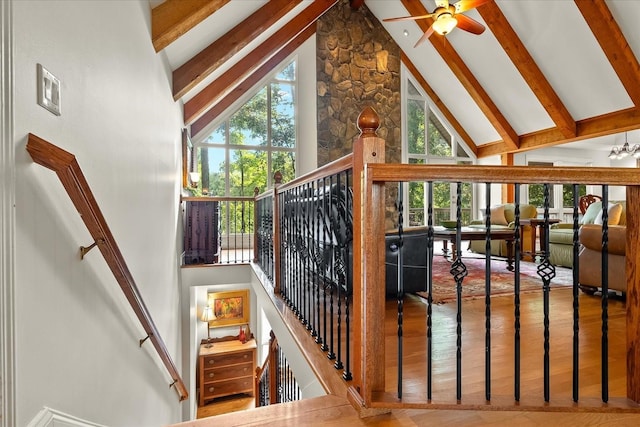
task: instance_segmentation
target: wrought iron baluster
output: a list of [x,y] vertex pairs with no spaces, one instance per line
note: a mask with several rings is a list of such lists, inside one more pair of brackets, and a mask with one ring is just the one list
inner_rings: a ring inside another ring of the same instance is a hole
[[490,212],[491,198],[491,188],[490,183],[485,183],[485,194],[487,209],[486,208],[485,225],[486,229],[485,240],[485,325],[485,398],[488,402],[491,398],[491,316],[491,242],[491,216]]
[[397,356],[398,360],[397,373],[397,395],[400,400],[402,397],[403,359],[403,293],[404,289],[403,276],[403,211],[403,184],[401,181],[398,185],[397,207],[398,215],[398,232],[397,271],[397,333],[398,341]]
[[550,398],[550,343],[549,339],[550,335],[549,301],[550,287],[550,282],[555,276],[555,267],[549,263],[549,241],[548,237],[549,223],[549,202],[550,184],[544,183],[544,219],[545,237],[544,241],[540,242],[543,255],[542,262],[538,265],[537,270],[538,275],[542,278],[543,286],[543,302],[544,324],[544,370],[543,374],[544,390],[544,396],[545,402],[549,402]]
[[342,224],[340,220],[341,178],[340,174],[336,174],[336,186],[332,187],[330,193],[332,200],[334,199],[334,188],[335,192],[334,209],[331,211],[334,221],[332,221],[334,234],[336,238],[334,243],[337,249],[334,253],[336,257],[335,261],[336,269],[336,273],[335,282],[337,290],[337,349],[336,360],[334,364],[335,369],[343,369],[342,356],[342,300],[342,291],[343,283],[346,284],[346,272],[344,268],[344,250],[342,237],[343,235]]
[[608,265],[608,185],[602,185],[602,192],[602,275],[601,279],[602,291],[601,307],[602,305],[602,335],[601,342],[602,390],[602,401],[606,403],[609,398],[608,375],[609,377],[608,360],[608,295],[609,291],[608,280],[608,274],[609,270]]
[[520,323],[520,250],[521,246],[520,235],[520,204],[519,206],[521,184],[516,183],[514,187],[514,197],[516,202],[515,211],[515,260],[516,260],[514,272],[514,361],[514,398],[516,402],[520,402],[521,370],[521,359],[520,346],[521,348]]
[[573,310],[573,346],[572,393],[574,402],[578,402],[579,394],[579,285],[579,213],[578,209],[579,191],[579,184],[573,184],[573,234],[572,238],[573,246],[572,251],[573,263],[572,280]]
[[334,350],[334,290],[336,281],[334,264],[335,254],[334,242],[335,238],[335,231],[331,224],[331,212],[333,212],[334,206],[333,200],[330,196],[331,190],[333,186],[333,176],[329,176],[329,187],[324,189],[324,197],[328,199],[328,212],[325,212],[327,225],[329,227],[329,241],[327,244],[330,256],[329,268],[330,272],[329,279],[330,295],[329,308],[330,306],[329,328],[330,342],[327,356],[330,360],[334,360],[336,357]]
[[427,238],[427,249],[426,260],[427,270],[426,274],[427,280],[427,319],[426,323],[427,331],[427,399],[431,401],[432,397],[433,373],[432,324],[433,268],[434,243],[433,230],[433,181],[427,182],[427,225],[428,229]]
[[468,272],[465,265],[462,261],[461,244],[461,188],[462,184],[458,181],[457,185],[456,208],[456,249],[455,260],[452,265],[450,271],[456,283],[456,397],[459,401],[462,396],[462,283]]
[[321,345],[321,351],[328,351],[329,349],[327,342],[327,279],[326,279],[328,271],[327,257],[327,245],[328,233],[326,219],[326,213],[328,208],[328,204],[324,194],[327,184],[327,177],[322,177],[322,193],[319,190],[318,197],[322,197],[322,209],[321,213],[322,231],[322,256],[323,264],[322,268],[323,290],[323,337]]
[[[348,291],[345,294],[345,321],[346,337],[345,348],[346,352],[345,357],[345,369],[343,373],[343,379],[350,382],[353,378],[350,368],[350,351],[352,344],[350,338],[350,331],[351,327],[350,316],[350,297],[353,291],[353,274],[348,273],[352,271],[352,263],[353,265],[352,254],[349,250],[349,241],[352,245],[353,237],[353,228],[352,220],[349,220],[346,225],[347,227],[351,227],[351,231],[347,230],[346,231],[349,235],[346,246],[346,278]],[[345,195],[346,199],[345,202],[346,218],[349,218],[353,210],[352,201],[352,197],[349,197],[351,190],[351,184],[350,179],[351,172],[347,171],[345,174],[346,183],[345,184],[346,190]]]

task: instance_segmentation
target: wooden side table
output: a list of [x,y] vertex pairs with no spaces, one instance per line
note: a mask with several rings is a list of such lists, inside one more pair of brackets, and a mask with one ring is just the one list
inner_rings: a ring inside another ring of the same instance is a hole
[[256,367],[256,339],[251,339],[244,344],[238,340],[215,342],[209,347],[205,344],[201,344],[198,358],[199,406],[204,406],[205,402],[218,397],[242,393],[246,393],[255,396],[255,383],[254,379]]
[[[520,230],[521,233],[520,237],[523,242],[523,226],[530,225],[532,234],[531,243],[531,248],[522,248],[521,256],[524,260],[525,255],[529,257],[535,262],[536,256],[540,256],[542,260],[545,255],[544,248],[546,247],[545,243],[547,238],[545,226],[545,220],[541,218],[533,218],[529,219],[521,219],[520,222],[521,227]],[[553,218],[548,218],[548,225],[559,223],[561,219]],[[536,242],[537,234],[539,234],[541,251],[536,251]]]

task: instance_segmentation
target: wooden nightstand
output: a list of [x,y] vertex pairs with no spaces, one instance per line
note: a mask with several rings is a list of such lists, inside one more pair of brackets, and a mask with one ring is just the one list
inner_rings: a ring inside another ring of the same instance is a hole
[[200,394],[199,395],[199,406],[204,406],[204,402],[218,397],[241,393],[247,393],[254,396],[256,361],[256,343],[254,338],[243,344],[238,340],[216,342],[208,349],[204,343],[200,347],[198,365]]

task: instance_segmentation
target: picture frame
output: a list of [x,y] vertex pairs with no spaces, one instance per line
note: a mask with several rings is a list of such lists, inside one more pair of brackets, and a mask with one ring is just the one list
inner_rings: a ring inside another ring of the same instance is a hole
[[248,324],[250,316],[250,298],[248,289],[229,291],[219,292],[209,292],[207,295],[207,304],[213,309],[214,319],[209,321],[209,327],[212,328]]

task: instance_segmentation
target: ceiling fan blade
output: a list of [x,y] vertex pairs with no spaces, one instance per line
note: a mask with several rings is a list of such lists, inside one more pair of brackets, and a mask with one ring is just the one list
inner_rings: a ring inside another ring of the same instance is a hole
[[436,0],[435,2],[437,7],[440,7],[445,8],[445,9],[449,7],[449,1],[447,0]]
[[485,30],[484,25],[473,19],[465,15],[455,15],[455,18],[458,22],[457,27],[468,32],[475,34],[482,34]]
[[426,14],[428,15],[410,16],[401,17],[389,18],[383,19],[383,22],[392,22],[410,20],[416,20],[425,19],[434,16],[434,14]]
[[494,0],[461,0],[454,4],[456,14],[475,8],[482,5],[483,4]]
[[418,46],[428,39],[433,33],[434,32],[433,25],[429,27],[427,31],[425,31],[421,38],[418,40],[414,46],[414,48]]

